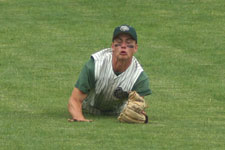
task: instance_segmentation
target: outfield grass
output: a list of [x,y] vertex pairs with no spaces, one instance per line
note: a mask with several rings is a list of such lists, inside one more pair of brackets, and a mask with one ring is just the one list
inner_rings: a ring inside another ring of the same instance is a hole
[[[0,0],[0,149],[4,150],[57,149],[98,150],[102,149],[113,150],[117,149],[142,150],[148,149],[159,150],[225,150],[225,68],[225,4],[224,0],[170,0],[166,1],[160,0],[66,0],[62,1],[56,0]],[[68,114],[67,109],[68,99],[79,74],[80,70],[91,54],[99,50],[110,46],[114,27],[125,23],[134,26],[138,33],[139,50],[136,55],[150,78],[153,94],[145,98],[150,106],[147,110],[150,118],[150,123],[146,125],[126,124],[118,123],[115,117],[107,116],[95,116],[87,115],[87,118],[96,120],[91,123],[67,123]]]

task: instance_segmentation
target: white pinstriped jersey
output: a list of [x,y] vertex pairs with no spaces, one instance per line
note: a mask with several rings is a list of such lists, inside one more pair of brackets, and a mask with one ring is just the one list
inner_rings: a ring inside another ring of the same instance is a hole
[[122,104],[120,100],[116,99],[113,95],[114,90],[118,87],[123,87],[121,88],[125,91],[131,91],[133,87],[133,86],[143,70],[143,69],[135,57],[133,56],[131,65],[126,69],[126,71],[117,76],[114,72],[112,66],[112,50],[111,48],[107,48],[100,51],[92,55],[94,59],[95,65],[95,83],[96,81],[95,88],[89,94],[86,100],[85,101],[90,104],[89,105],[94,107],[100,110],[105,111],[118,109]]

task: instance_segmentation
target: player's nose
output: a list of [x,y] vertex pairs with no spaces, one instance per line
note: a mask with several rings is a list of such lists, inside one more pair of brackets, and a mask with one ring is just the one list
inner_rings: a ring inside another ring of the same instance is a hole
[[124,42],[121,43],[121,48],[126,48],[127,46],[128,45]]

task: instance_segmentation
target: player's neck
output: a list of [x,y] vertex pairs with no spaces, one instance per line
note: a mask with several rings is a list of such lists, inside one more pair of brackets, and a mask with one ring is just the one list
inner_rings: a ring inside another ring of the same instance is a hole
[[113,71],[116,72],[123,72],[130,66],[132,59],[128,60],[123,60],[113,59],[112,62]]

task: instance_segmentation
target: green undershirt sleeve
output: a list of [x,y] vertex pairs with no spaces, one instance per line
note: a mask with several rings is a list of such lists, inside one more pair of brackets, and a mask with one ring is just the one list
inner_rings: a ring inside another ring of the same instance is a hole
[[88,61],[84,66],[80,73],[79,77],[75,85],[76,88],[80,89],[83,93],[88,94],[92,88],[93,89],[95,87],[95,83],[94,68],[94,59],[91,57]]
[[138,78],[134,85],[132,89],[132,91],[136,91],[140,96],[146,96],[152,94],[152,92],[149,86],[150,86],[149,79],[146,73],[143,71]]

